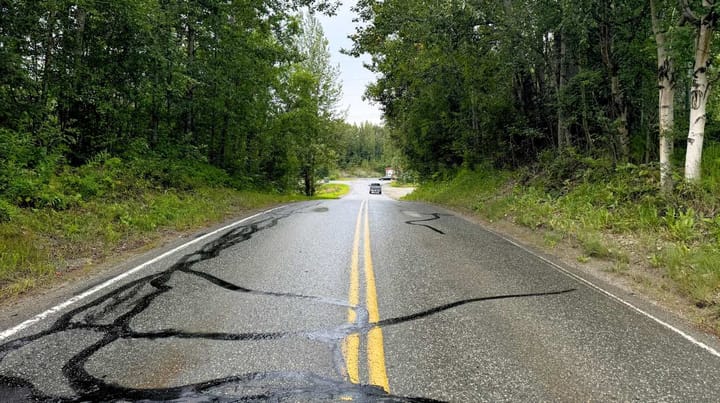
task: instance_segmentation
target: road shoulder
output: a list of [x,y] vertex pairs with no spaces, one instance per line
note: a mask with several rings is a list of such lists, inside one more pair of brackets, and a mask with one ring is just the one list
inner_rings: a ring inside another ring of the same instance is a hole
[[638,266],[635,271],[617,272],[614,268],[614,263],[599,259],[593,259],[584,263],[579,263],[583,256],[582,251],[568,242],[561,242],[552,248],[546,247],[543,232],[520,226],[506,220],[490,221],[481,218],[471,212],[445,206],[440,206],[469,221],[520,247],[553,265],[572,276],[576,276],[602,290],[672,326],[690,335],[694,338],[720,352],[720,339],[711,328],[702,324],[702,312],[684,298],[672,292],[671,283],[657,273]]
[[221,222],[205,228],[182,231],[166,231],[157,239],[150,243],[139,245],[134,248],[115,253],[100,262],[94,263],[80,269],[66,273],[62,282],[53,281],[45,286],[41,286],[19,295],[7,299],[0,302],[0,330],[11,328],[79,294],[126,272],[206,234],[257,214],[269,208],[247,210]]

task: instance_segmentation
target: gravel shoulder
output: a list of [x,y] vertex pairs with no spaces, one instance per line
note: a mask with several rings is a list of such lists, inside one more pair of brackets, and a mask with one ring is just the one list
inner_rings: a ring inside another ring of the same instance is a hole
[[395,200],[398,200],[407,195],[411,193],[415,190],[415,187],[395,187],[388,184],[388,185],[383,186],[383,191],[385,195]]

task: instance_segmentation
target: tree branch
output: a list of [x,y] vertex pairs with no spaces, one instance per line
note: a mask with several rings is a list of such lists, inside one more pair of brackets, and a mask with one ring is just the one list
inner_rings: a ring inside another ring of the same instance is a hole
[[700,20],[690,7],[687,0],[679,0],[679,5],[682,13],[682,17],[680,23],[681,26],[686,22],[693,24],[699,24]]

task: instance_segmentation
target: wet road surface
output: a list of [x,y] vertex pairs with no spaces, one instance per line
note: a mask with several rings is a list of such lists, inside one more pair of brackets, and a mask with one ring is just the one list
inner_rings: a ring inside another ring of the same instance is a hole
[[447,211],[429,205],[394,201],[384,196],[368,195],[366,181],[357,181],[350,195],[340,200],[294,204],[271,211],[205,237],[29,325],[7,329],[0,341],[0,401],[242,401],[265,400],[294,401],[631,401],[717,401],[720,394],[720,359],[716,340],[700,344],[594,288],[543,259]]

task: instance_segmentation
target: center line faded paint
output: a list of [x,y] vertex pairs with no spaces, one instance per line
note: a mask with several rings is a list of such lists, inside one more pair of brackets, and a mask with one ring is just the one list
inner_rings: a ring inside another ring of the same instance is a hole
[[[347,318],[348,322],[359,327],[359,331],[345,337],[342,344],[342,350],[346,366],[346,375],[349,382],[360,383],[359,365],[360,331],[367,328],[367,354],[368,384],[375,385],[389,392],[389,382],[386,369],[382,329],[376,325],[380,320],[376,287],[376,283],[372,260],[369,224],[369,202],[365,200],[361,203],[357,218],[351,256],[350,275],[350,284],[348,296],[349,306]],[[359,268],[361,235],[362,235],[364,276],[365,284],[365,300],[367,312],[367,323],[359,323],[356,308],[360,303],[360,272]]]

